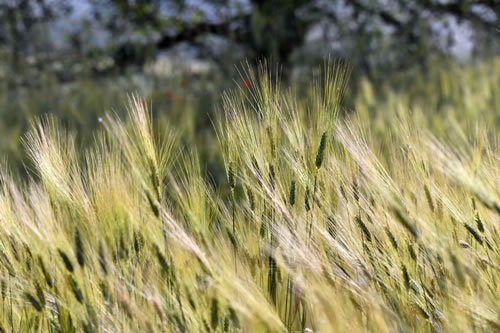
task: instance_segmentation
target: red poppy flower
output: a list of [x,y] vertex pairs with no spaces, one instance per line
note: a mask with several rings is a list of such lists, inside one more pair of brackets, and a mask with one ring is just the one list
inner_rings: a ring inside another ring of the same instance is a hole
[[186,80],[182,79],[179,83],[179,84],[181,88],[185,88],[186,86]]
[[250,88],[251,86],[251,81],[248,79],[244,79],[242,83],[243,87],[246,88]]

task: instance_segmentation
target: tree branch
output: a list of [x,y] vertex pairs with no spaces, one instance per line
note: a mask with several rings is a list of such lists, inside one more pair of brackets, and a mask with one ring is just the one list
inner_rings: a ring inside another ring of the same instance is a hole
[[165,49],[171,47],[180,42],[187,41],[193,41],[200,36],[207,34],[215,34],[227,36],[231,36],[235,42],[244,41],[249,31],[246,31],[244,21],[250,19],[250,15],[242,15],[231,18],[227,21],[216,23],[209,23],[205,22],[183,28],[178,34],[166,34],[162,36],[155,46],[159,49]]
[[479,24],[484,28],[488,29],[497,27],[497,23],[486,19],[480,15],[469,10],[470,7],[476,5],[481,5],[486,7],[492,11],[497,15],[497,20],[500,13],[500,4],[495,0],[485,0],[481,1],[463,1],[447,3],[422,2],[422,6],[433,13],[446,14],[452,15],[459,19],[466,20]]

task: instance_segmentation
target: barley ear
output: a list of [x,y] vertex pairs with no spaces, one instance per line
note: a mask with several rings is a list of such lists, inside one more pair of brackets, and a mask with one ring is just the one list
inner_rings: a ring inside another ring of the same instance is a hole
[[326,145],[327,135],[325,131],[322,135],[318,149],[315,162],[316,168],[319,169],[321,168],[323,162]]
[[75,249],[77,260],[77,261],[82,268],[84,267],[85,263],[85,257],[82,239],[81,240],[81,235],[79,229],[76,229],[75,234]]
[[32,306],[36,311],[41,312],[42,312],[42,306],[39,302],[33,295],[28,292],[26,292],[25,291],[24,296],[26,299]]
[[104,275],[107,275],[108,272],[107,263],[104,250],[104,246],[102,242],[103,241],[99,241],[98,248],[98,258],[99,264]]
[[227,174],[228,176],[228,180],[231,190],[234,190],[235,186],[235,178],[233,166],[233,162],[230,162],[228,168]]
[[296,184],[295,180],[292,180],[291,183],[290,189],[289,202],[291,206],[295,206],[294,205],[296,201]]
[[72,273],[74,272],[74,268],[73,264],[70,259],[68,255],[63,251],[61,249],[57,249],[58,253],[62,260],[65,267],[68,271]]

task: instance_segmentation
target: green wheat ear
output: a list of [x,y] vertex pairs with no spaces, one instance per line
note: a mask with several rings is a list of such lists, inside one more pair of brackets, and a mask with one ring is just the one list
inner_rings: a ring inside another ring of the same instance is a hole
[[52,278],[48,272],[45,266],[45,264],[41,255],[38,255],[37,258],[38,263],[46,282],[47,285],[50,289],[53,285],[52,282]]
[[33,295],[28,292],[25,292],[24,295],[26,299],[32,306],[36,311],[41,312],[42,312],[43,308],[41,304],[39,302]]
[[104,246],[102,241],[99,241],[98,248],[98,259],[99,265],[104,275],[107,275],[108,273],[108,266],[104,250]]
[[227,173],[228,177],[228,181],[231,189],[234,190],[236,184],[234,171],[234,167],[233,162],[230,162],[229,164]]
[[304,203],[306,211],[310,211],[311,207],[310,202],[310,191],[308,186],[306,186],[306,190],[304,199]]
[[219,305],[218,300],[215,296],[211,301],[210,312],[210,323],[212,330],[214,330],[218,327],[219,321]]
[[252,212],[255,211],[256,205],[255,198],[253,192],[250,188],[247,188],[247,192],[249,203],[250,209]]
[[365,236],[367,241],[370,242],[372,241],[372,237],[371,233],[362,219],[361,216],[357,215],[355,218],[357,223],[360,228],[362,232]]
[[401,224],[413,237],[417,238],[419,237],[419,233],[416,226],[415,222],[412,222],[409,217],[408,217],[403,213],[401,209],[395,206],[391,208],[393,209],[392,210],[395,215],[397,219]]
[[433,202],[432,196],[429,189],[427,185],[425,183],[424,187],[424,191],[429,207],[433,213],[435,211],[434,200]]
[[68,276],[69,283],[74,296],[79,303],[82,304],[83,304],[84,300],[84,297],[82,289],[81,289],[79,284],[75,279],[73,276],[69,275]]
[[59,249],[58,248],[58,253],[66,269],[71,273],[75,272],[74,271],[74,266],[70,258],[69,257],[63,250]]
[[321,137],[320,143],[318,149],[316,156],[315,163],[317,169],[320,169],[322,165],[324,157],[325,150],[327,138],[327,136],[326,132],[324,132]]
[[85,265],[85,256],[82,239],[81,240],[81,235],[79,229],[75,229],[75,250],[78,264],[83,268]]
[[292,180],[291,183],[290,187],[289,202],[291,206],[294,206],[296,201],[296,184],[295,180]]

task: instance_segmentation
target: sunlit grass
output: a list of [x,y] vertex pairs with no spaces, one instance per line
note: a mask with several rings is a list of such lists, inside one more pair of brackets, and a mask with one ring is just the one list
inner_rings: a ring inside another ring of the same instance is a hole
[[[246,84],[225,94],[219,118],[214,119],[217,140],[217,144],[227,176],[216,188],[203,168],[196,148],[183,145],[173,123],[168,130],[156,131],[148,101],[134,95],[128,98],[128,117],[124,120],[110,114],[103,118],[103,130],[96,133],[94,145],[81,152],[74,135],[51,116],[36,121],[25,137],[32,177],[20,181],[4,168],[0,180],[0,272],[1,280],[0,321],[3,331],[106,332],[273,332],[313,330],[318,332],[471,331],[499,331],[500,244],[499,239],[500,202],[499,179],[500,161],[494,92],[500,84],[481,67],[450,71],[449,75],[428,82],[450,100],[442,108],[433,100],[390,90],[375,94],[376,87],[364,80],[351,113],[344,112],[342,104],[350,69],[341,63],[329,63],[300,100],[292,88],[284,87],[265,69],[242,71]],[[475,78],[470,87],[464,80]]]

